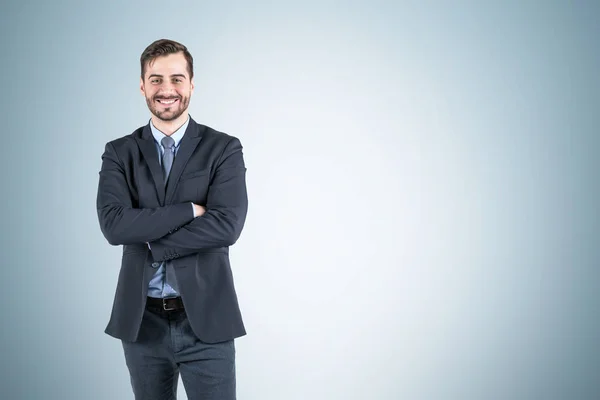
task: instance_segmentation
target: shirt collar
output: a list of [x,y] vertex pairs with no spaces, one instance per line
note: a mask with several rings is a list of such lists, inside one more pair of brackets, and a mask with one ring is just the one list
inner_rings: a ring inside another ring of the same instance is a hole
[[[189,123],[190,118],[188,114],[188,117],[183,125],[174,132],[171,136],[174,140],[174,146],[177,147],[184,135],[186,130]],[[150,126],[152,134],[156,142],[162,146],[161,141],[166,135],[159,130],[153,125],[152,120],[150,120]]]

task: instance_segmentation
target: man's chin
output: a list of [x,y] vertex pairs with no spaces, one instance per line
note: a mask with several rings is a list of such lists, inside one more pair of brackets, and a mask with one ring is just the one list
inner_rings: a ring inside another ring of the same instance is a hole
[[165,122],[169,122],[175,120],[181,116],[184,112],[185,110],[180,111],[176,112],[167,111],[163,112],[159,112],[155,110],[152,110],[152,114],[158,118],[160,120]]

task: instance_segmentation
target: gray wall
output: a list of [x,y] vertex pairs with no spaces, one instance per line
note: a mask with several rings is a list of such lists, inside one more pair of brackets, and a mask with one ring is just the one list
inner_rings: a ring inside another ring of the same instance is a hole
[[133,399],[120,343],[104,334],[119,269],[120,249],[107,244],[98,227],[95,204],[100,157],[107,141],[127,134],[148,121],[149,113],[138,89],[139,55],[151,41],[165,36],[186,43],[196,60],[196,89],[190,109],[195,120],[239,137],[245,147],[250,206],[245,232],[232,250],[232,266],[249,335],[237,341],[239,398],[246,400],[390,400],[600,399],[599,201],[600,55],[598,48],[600,7],[592,2],[348,2],[121,2],[71,2],[57,1],[3,2],[0,10],[2,143],[2,300],[0,397],[8,399]]

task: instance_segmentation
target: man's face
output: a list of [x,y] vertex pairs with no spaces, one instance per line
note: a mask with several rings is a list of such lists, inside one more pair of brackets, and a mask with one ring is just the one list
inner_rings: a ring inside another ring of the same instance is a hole
[[187,109],[194,86],[193,81],[190,77],[187,68],[187,62],[182,52],[157,57],[151,64],[147,64],[144,77],[141,81],[141,92],[145,97],[148,106],[153,115],[164,121],[173,121],[183,114]]

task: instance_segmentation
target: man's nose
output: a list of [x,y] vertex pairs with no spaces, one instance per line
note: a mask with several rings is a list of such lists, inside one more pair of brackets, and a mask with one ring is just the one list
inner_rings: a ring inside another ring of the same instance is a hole
[[160,88],[161,92],[170,93],[168,92],[172,92],[176,91],[174,89],[175,85],[172,82],[168,81],[163,81],[160,86]]

